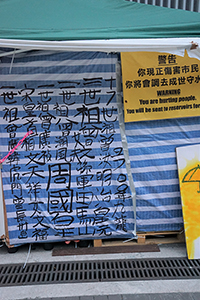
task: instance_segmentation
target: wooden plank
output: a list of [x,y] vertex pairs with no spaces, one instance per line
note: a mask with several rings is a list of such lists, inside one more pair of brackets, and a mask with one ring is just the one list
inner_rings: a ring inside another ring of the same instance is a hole
[[102,245],[103,247],[116,246],[122,246],[122,245],[126,246],[131,245],[139,245],[160,244],[164,244],[181,243],[185,242],[185,238],[184,231],[182,230],[180,231],[173,231],[157,232],[153,232],[137,233],[137,239],[126,240],[124,239],[104,240],[102,241]]
[[153,235],[157,236],[160,235],[164,236],[165,235],[170,235],[174,234],[173,235],[177,234],[181,234],[183,231],[183,229],[179,230],[181,231],[168,231],[154,232],[156,231],[148,232],[137,232],[137,235],[143,235],[148,236]]
[[95,239],[97,240],[93,240],[93,246],[96,247],[101,247],[102,245],[102,240],[100,239]]
[[178,231],[174,232],[173,231],[159,232],[146,232],[148,233],[137,234],[138,236],[138,243],[147,244],[159,244],[176,243],[180,243],[185,242],[185,237],[183,229],[182,231]]
[[146,236],[144,235],[138,235],[137,243],[140,244],[145,244]]
[[5,201],[3,188],[2,175],[1,173],[1,179],[0,177],[2,189],[3,207],[4,213],[4,217],[5,233],[5,240],[7,247],[12,247],[10,246],[9,237],[8,228],[7,215]]

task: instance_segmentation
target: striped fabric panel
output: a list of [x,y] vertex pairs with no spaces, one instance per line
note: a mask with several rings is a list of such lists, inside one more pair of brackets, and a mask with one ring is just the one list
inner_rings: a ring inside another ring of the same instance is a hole
[[3,164],[2,174],[10,244],[15,245],[26,243],[83,239],[110,238],[132,238],[135,234],[135,216],[131,194],[126,171],[119,127],[116,97],[116,79],[115,66],[117,59],[116,55],[95,52],[73,53],[48,53],[38,51],[17,55],[15,59],[10,73],[11,58],[5,57],[1,59],[0,72],[0,95],[1,99],[0,126],[1,159],[14,148],[27,132],[33,131],[23,142],[7,159]]
[[191,118],[183,118],[163,120],[150,121],[126,123],[126,132],[132,171],[136,192],[136,201],[137,231],[161,231],[180,230],[183,226],[181,202],[179,187],[177,164],[175,151],[176,147],[187,145],[200,143],[200,117],[193,117]]
[[200,5],[199,0],[127,0],[132,2],[133,1],[138,3],[142,3],[164,7],[179,9],[192,11],[196,12],[200,12]]

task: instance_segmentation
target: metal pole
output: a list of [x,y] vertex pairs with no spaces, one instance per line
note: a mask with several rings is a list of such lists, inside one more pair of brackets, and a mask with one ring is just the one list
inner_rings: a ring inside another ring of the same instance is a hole
[[178,4],[179,0],[176,0],[175,5],[175,9],[178,9]]
[[160,0],[160,6],[164,7],[163,6],[163,0]]
[[197,2],[197,11],[200,12],[200,5],[199,0]]
[[190,2],[190,11],[194,11],[194,0],[190,0],[189,4]]
[[169,0],[167,0],[167,7],[170,8],[170,5],[171,1]]
[[185,10],[186,10],[186,0],[183,0],[182,9]]

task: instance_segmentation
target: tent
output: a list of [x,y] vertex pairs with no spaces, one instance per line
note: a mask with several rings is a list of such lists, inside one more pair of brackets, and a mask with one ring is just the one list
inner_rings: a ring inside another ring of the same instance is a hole
[[63,1],[44,0],[40,1],[39,0],[27,2],[23,0],[1,1],[0,6],[0,18],[1,22],[0,37],[0,46],[9,48],[30,50],[37,49],[65,50],[76,51],[104,51],[108,52],[115,51],[137,51],[159,49],[164,51],[171,50],[181,50],[190,48],[191,39],[198,42],[200,25],[199,22],[200,18],[198,13],[178,10],[136,3],[123,0],[103,0],[99,1],[87,0],[83,2],[79,0],[71,1],[67,0]]
[[[30,1],[15,0],[11,1],[1,1],[0,6],[0,44],[3,67],[2,72],[2,92],[5,96],[4,88],[7,82],[17,83],[19,73],[21,78],[28,78],[29,74],[24,74],[22,68],[24,63],[30,63],[34,65],[37,57],[43,61],[45,56],[54,61],[50,54],[53,51],[58,57],[57,61],[62,61],[60,57],[65,53],[65,58],[70,67],[69,56],[73,56],[73,60],[82,63],[87,59],[92,60],[92,53],[97,52],[95,58],[105,61],[107,53],[111,53],[109,57],[110,61],[107,65],[114,65],[112,58],[113,53],[136,51],[154,51],[174,53],[183,56],[186,49],[190,57],[199,57],[199,49],[191,50],[191,42],[199,43],[200,15],[196,13],[152,6],[121,0],[105,0],[97,1],[93,0],[79,1]],[[173,191],[176,195],[163,200],[164,205],[167,209],[163,208],[162,197],[149,202],[147,198],[140,195],[139,204],[138,224],[141,231],[151,231],[180,229],[182,225],[181,218],[180,198],[177,191],[177,184]],[[57,229],[63,226],[63,218],[56,222],[56,218],[52,211],[60,213],[53,200],[46,211],[50,213]],[[131,124],[125,129],[122,118],[119,112],[119,119],[121,135],[128,138],[128,143],[135,143],[127,137],[132,135],[132,129]],[[24,223],[20,223],[20,217],[17,217],[18,225],[21,229],[20,234],[21,242],[28,241],[25,229],[27,225],[22,217]],[[131,191],[135,200],[135,194],[130,172],[135,166],[127,166]],[[121,222],[116,225],[120,233],[128,231],[122,227],[125,219],[116,218],[116,222]],[[152,206],[157,214],[164,211],[164,215],[160,219],[164,221],[157,225],[157,217],[153,216]],[[16,245],[20,241],[16,237],[15,230],[11,229],[10,240],[14,239],[11,244]],[[36,236],[36,229],[32,235],[43,241],[46,237],[44,231]],[[10,228],[14,226],[12,222],[13,214],[8,211],[9,224]],[[99,218],[106,214],[104,209],[95,211]],[[127,234],[126,237],[131,237],[135,235],[135,229],[129,227],[131,234]],[[133,163],[135,154],[132,150],[136,147],[131,147],[130,157]],[[51,169],[54,174],[62,171],[69,172],[65,169]],[[14,72],[15,78],[9,81],[13,72],[12,68],[16,62],[16,67]],[[139,123],[146,128],[151,127],[153,123]],[[119,201],[120,212],[123,216],[123,203]],[[120,173],[118,176],[119,182],[126,181]],[[127,219],[134,222],[135,216],[130,214]],[[70,226],[74,216],[65,220]],[[119,89],[117,93],[118,102],[122,101]],[[127,153],[129,146],[125,144],[124,149]],[[93,238],[105,238],[103,234]],[[54,194],[49,194],[49,199],[56,196]],[[5,112],[2,112],[2,117],[6,120]],[[71,213],[70,207],[66,206],[66,210]],[[30,50],[30,55],[22,53]],[[18,86],[18,91],[22,92],[22,87]],[[42,221],[38,219],[37,224],[41,225]],[[3,80],[5,74],[9,80]],[[100,232],[107,230],[101,227]],[[12,58],[4,58],[13,54]],[[39,50],[37,55],[33,50]],[[107,68],[101,72],[108,72]],[[153,226],[151,219],[155,219]],[[110,238],[110,231],[106,237]],[[69,73],[73,74],[72,67]],[[88,224],[92,224],[91,218]],[[56,240],[60,238],[58,233]],[[78,51],[80,56],[76,57]],[[172,198],[176,199],[174,204]],[[10,202],[7,207],[9,211]],[[98,71],[101,64],[99,62]],[[76,70],[76,75],[80,71]],[[96,73],[98,78],[100,73]],[[111,213],[114,215],[115,209]],[[87,237],[83,233],[83,238]],[[81,237],[76,234],[76,238]],[[46,50],[50,52],[41,52]],[[129,160],[127,155],[126,160]]]

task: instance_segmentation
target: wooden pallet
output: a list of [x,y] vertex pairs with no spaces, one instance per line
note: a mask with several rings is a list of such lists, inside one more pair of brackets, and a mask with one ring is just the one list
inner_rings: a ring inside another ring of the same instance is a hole
[[137,235],[137,239],[128,240],[120,239],[115,239],[103,240],[99,239],[93,241],[93,246],[96,247],[117,246],[127,245],[131,245],[136,244],[134,245],[149,244],[162,244],[177,243],[181,243],[185,242],[185,237],[183,229],[182,231],[175,231],[155,232],[144,232],[146,233],[138,232]]
[[185,242],[185,235],[183,229],[182,231],[178,231],[174,232],[173,231],[157,232],[139,233],[136,235],[138,236],[137,243],[140,244],[161,244],[174,243],[178,243]]

